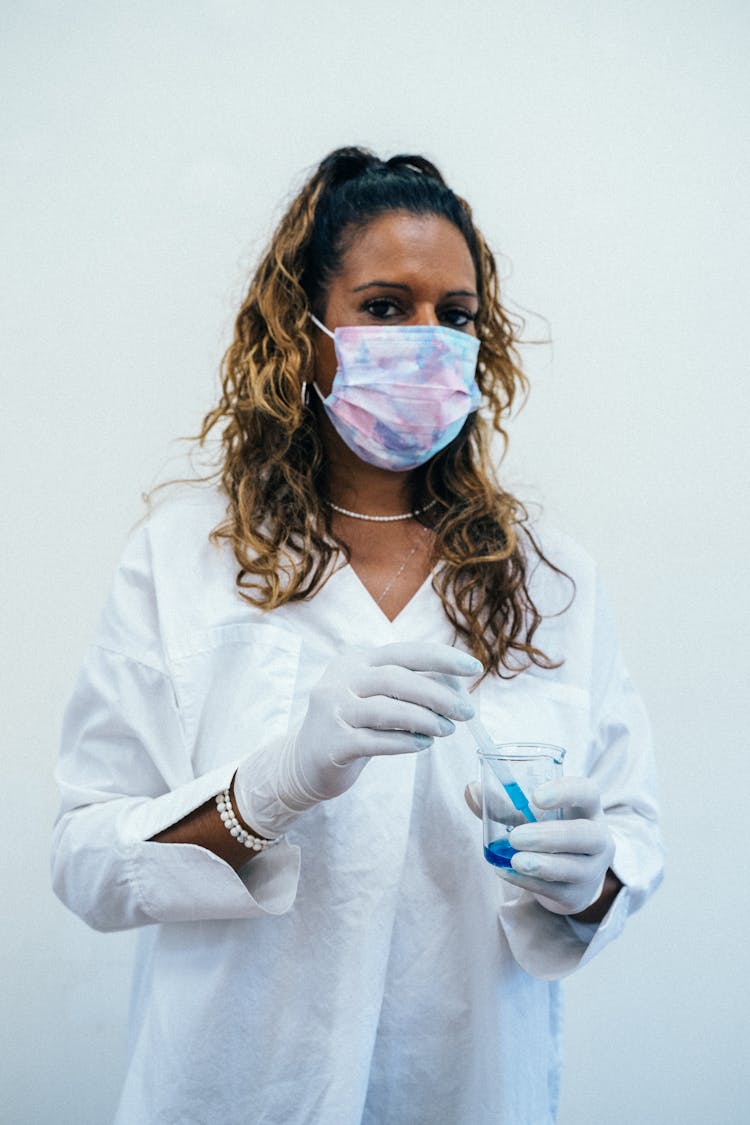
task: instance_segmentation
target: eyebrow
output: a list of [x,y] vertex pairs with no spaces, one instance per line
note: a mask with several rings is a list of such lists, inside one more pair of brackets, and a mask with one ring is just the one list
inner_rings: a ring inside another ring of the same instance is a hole
[[[373,287],[377,287],[395,289],[407,292],[411,290],[407,284],[391,282],[384,280],[374,280],[356,287],[351,292],[358,292]],[[470,290],[454,290],[446,293],[444,297],[456,297],[460,296],[474,298],[478,298],[478,294]]]

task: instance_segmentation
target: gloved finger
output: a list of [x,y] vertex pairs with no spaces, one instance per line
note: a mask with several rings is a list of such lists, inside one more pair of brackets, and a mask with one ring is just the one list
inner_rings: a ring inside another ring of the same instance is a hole
[[466,803],[473,814],[481,820],[482,816],[482,803],[481,784],[478,780],[467,784],[465,788],[464,795]]
[[601,799],[598,787],[592,779],[584,777],[568,776],[541,784],[533,793],[532,800],[540,809],[562,808],[568,819],[593,818],[602,813]]
[[474,706],[470,692],[472,686],[465,678],[463,679],[454,675],[450,675],[439,672],[430,671],[419,673],[423,676],[429,677],[437,683],[445,685],[453,689],[455,693],[471,703],[472,707]]
[[610,844],[611,837],[604,820],[591,820],[585,819],[572,821],[558,820],[523,824],[513,829],[509,837],[509,842],[517,851],[555,853],[568,853],[598,855],[607,850]]
[[553,899],[563,909],[558,912],[566,913],[583,907],[579,905],[581,898],[581,884],[573,884],[551,883],[542,879],[522,874],[513,868],[502,868],[498,867],[493,869],[496,875],[508,882],[532,894],[544,897],[546,899]]
[[395,664],[415,671],[436,672],[465,677],[477,677],[482,674],[483,668],[480,662],[470,655],[452,646],[437,643],[413,642],[396,642],[369,650],[365,655],[365,661],[374,667],[386,664]]
[[463,679],[456,676],[433,672],[422,672],[417,674],[423,679],[427,678],[451,690],[463,705],[461,719],[472,718],[476,713],[476,704],[471,693],[476,683],[472,684],[471,680]]
[[364,667],[356,671],[350,682],[350,690],[359,697],[378,696],[388,696],[400,701],[409,702],[427,708],[440,715],[461,721],[472,717],[475,710],[467,695],[457,692],[451,687],[436,682],[428,675],[393,665],[385,665],[377,667]]
[[523,813],[516,809],[509,797],[502,791],[491,791],[483,795],[481,782],[475,781],[466,786],[464,797],[467,803],[476,816],[481,819],[483,814],[482,810],[483,800],[487,805],[487,815],[489,819],[506,826],[519,825],[526,823]]
[[606,868],[601,856],[588,856],[560,854],[556,855],[525,852],[520,852],[511,857],[511,867],[520,873],[548,883],[565,883],[578,885],[598,882]]
[[408,702],[383,696],[368,697],[363,699],[352,695],[342,703],[339,709],[339,718],[351,728],[367,728],[375,730],[391,730],[425,734],[434,737],[446,737],[456,730],[453,722],[430,709]]
[[549,885],[544,882],[522,874],[512,868],[504,867],[493,867],[493,873],[499,877],[514,885],[534,893],[546,894],[549,895],[550,891]]
[[408,731],[377,731],[367,727],[355,732],[352,744],[352,753],[357,757],[374,757],[417,753],[429,748],[434,740],[429,736]]

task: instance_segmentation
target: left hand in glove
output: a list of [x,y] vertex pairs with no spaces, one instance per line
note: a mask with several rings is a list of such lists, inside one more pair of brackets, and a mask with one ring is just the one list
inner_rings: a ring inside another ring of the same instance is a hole
[[[614,852],[614,842],[603,812],[598,788],[591,779],[582,777],[565,777],[542,784],[532,795],[532,803],[545,811],[561,807],[564,819],[526,823],[513,828],[508,841],[518,853],[511,858],[511,869],[497,868],[497,873],[511,883],[532,893],[542,906],[557,914],[578,914],[599,899]],[[469,786],[465,797],[473,812],[477,813],[476,788]]]

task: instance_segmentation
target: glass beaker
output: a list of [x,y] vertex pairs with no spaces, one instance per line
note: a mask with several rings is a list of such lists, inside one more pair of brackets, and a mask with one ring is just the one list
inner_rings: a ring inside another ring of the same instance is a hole
[[508,868],[515,851],[507,839],[513,828],[530,821],[560,819],[563,813],[561,809],[544,810],[537,808],[532,799],[533,792],[544,783],[562,775],[565,750],[555,745],[531,742],[495,743],[494,752],[478,751],[481,767],[483,841],[485,859],[494,866]]

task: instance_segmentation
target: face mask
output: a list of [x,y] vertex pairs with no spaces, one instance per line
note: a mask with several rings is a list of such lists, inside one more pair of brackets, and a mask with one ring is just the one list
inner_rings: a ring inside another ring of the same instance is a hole
[[468,415],[479,408],[481,395],[474,378],[480,341],[472,336],[443,326],[344,326],[331,332],[313,316],[313,322],[334,340],[337,368],[330,395],[325,398],[313,383],[332,424],[349,448],[361,459],[377,467],[393,471],[406,471],[425,463],[458,435]]

